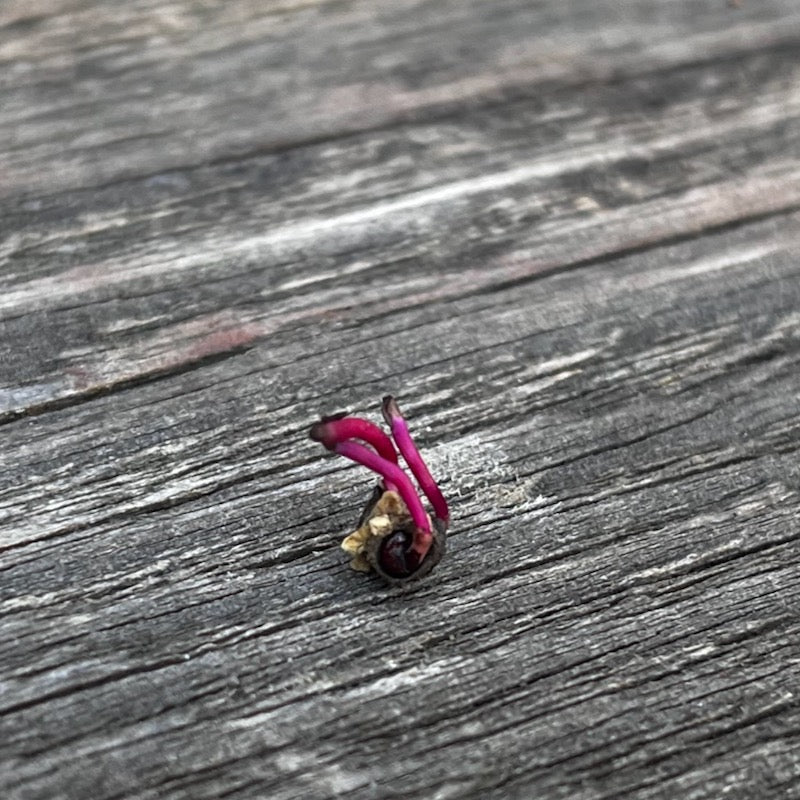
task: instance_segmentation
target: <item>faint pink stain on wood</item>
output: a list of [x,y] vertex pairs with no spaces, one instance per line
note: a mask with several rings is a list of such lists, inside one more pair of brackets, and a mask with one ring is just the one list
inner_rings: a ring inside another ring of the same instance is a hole
[[234,354],[268,333],[272,326],[263,323],[241,322],[231,318],[230,314],[215,314],[163,329],[155,336],[140,339],[122,349],[104,353],[93,360],[70,364],[63,371],[67,394],[83,394],[107,390],[122,383],[166,374],[217,355]]
[[253,324],[246,324],[238,327],[213,331],[204,336],[183,351],[184,358],[188,361],[200,360],[207,357],[240,349],[251,343],[264,334],[264,326]]

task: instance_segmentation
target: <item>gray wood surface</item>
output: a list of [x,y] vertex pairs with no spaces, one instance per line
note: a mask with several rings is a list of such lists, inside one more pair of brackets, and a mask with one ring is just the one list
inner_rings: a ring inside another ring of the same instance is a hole
[[[130,0],[3,0],[0,14],[0,798],[43,798],[426,798],[800,798],[800,418],[800,6],[797,1],[531,0]],[[376,419],[385,392],[397,395],[454,511],[446,559],[415,592],[397,591],[349,570],[337,543],[354,523],[374,481],[365,471],[328,455],[305,435],[318,415],[346,409]]]

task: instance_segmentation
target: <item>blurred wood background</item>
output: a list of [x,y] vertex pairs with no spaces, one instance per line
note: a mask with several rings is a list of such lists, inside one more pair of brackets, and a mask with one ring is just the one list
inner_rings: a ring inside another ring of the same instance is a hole
[[[349,0],[130,0],[2,0],[0,18],[0,795],[9,800],[40,798],[332,798],[800,798],[800,419],[800,4],[795,0]],[[448,556],[418,591],[399,592],[349,570],[337,544],[352,526],[374,481],[364,470],[327,455],[305,435],[318,415],[346,409],[378,419],[380,396],[395,393],[454,510]]]

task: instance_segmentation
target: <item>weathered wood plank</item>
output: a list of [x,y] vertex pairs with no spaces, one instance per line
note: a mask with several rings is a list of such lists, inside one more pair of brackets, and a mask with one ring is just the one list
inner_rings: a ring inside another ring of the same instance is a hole
[[[0,196],[0,347],[0,795],[12,798],[619,798],[800,797],[799,581],[800,197],[796,3],[622,3],[431,3],[130,3],[120,7],[65,0],[46,4],[3,4],[0,57],[16,62],[0,85],[0,133],[5,172]],[[417,592],[394,592],[347,570],[338,548],[372,483],[363,472],[323,456],[304,436],[311,419],[344,408],[371,415],[388,390],[398,395],[455,511],[448,556]]]
[[[34,544],[8,551],[3,575],[5,695],[14,710],[2,717],[5,746],[17,754],[13,769],[33,795],[53,792],[52,779],[39,773],[44,756],[74,797],[100,782],[100,797],[131,786],[212,796],[241,779],[271,796],[325,796],[337,788],[404,785],[410,795],[448,788],[460,796],[489,792],[497,782],[582,796],[630,789],[645,797],[704,778],[711,797],[752,749],[754,763],[786,763],[792,742],[795,637],[797,454],[797,388],[797,261],[776,255],[738,261],[741,246],[788,226],[782,220],[660,250],[615,263],[534,281],[466,306],[458,317],[398,334],[389,359],[369,359],[369,347],[352,348],[354,388],[337,388],[331,400],[368,399],[388,385],[431,400],[414,412],[437,432],[430,460],[456,502],[452,552],[433,581],[412,597],[398,597],[340,569],[333,547],[368,481],[302,447],[283,419],[308,420],[331,384],[319,356],[273,378],[271,388],[258,378],[226,378],[234,359],[189,376],[208,385],[189,393],[163,381],[5,428],[16,505],[26,517],[7,520],[5,530],[33,534]],[[445,373],[431,356],[444,338],[456,347]],[[642,786],[651,758],[663,760],[663,782]],[[713,253],[730,252],[728,265],[696,252],[713,243]],[[270,416],[285,396],[314,395]],[[754,765],[745,782],[751,792],[765,787]],[[187,785],[195,769],[210,769],[215,779]],[[405,756],[396,744],[417,741]],[[679,305],[691,287],[693,306]]]
[[400,118],[448,113],[452,106],[520,91],[535,97],[551,82],[594,82],[619,74],[634,74],[798,41],[800,11],[795,0],[762,0],[733,9],[718,0],[694,0],[692,5],[636,0],[535,4],[522,0],[405,0],[375,0],[262,3],[253,0],[141,2],[110,5],[89,0],[30,3],[11,1],[0,7],[0,62],[6,65],[0,91],[0,159],[4,167],[1,195],[89,186],[238,155],[280,149],[291,144],[394,123]]
[[[14,201],[1,209],[8,228],[7,261],[14,271],[0,303],[5,341],[26,341],[35,330],[40,352],[11,347],[0,369],[0,415],[32,413],[156,375],[179,371],[265,341],[275,354],[285,342],[294,348],[334,314],[346,325],[437,297],[454,299],[479,290],[735,222],[800,207],[800,70],[794,49],[742,58],[734,75],[719,77],[719,65],[691,66],[668,75],[634,79],[490,108],[449,122],[409,126],[239,163],[173,173],[167,182],[130,181],[101,192],[85,191],[63,196],[63,217],[53,228],[30,230],[34,220]],[[642,100],[659,100],[658,107],[643,118]]]

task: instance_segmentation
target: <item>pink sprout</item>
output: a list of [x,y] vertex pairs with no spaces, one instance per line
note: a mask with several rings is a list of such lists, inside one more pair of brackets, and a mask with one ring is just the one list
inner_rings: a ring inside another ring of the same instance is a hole
[[447,503],[440,489],[431,475],[410,434],[407,423],[393,397],[387,395],[383,400],[383,413],[386,423],[390,425],[394,439],[406,463],[410,469],[420,487],[432,505],[437,518],[446,524],[449,519],[449,511]]
[[396,486],[398,493],[407,507],[417,530],[412,543],[412,549],[417,551],[422,559],[430,547],[431,533],[431,525],[430,520],[410,480],[400,467],[382,458],[367,448],[354,442],[344,442],[336,445],[335,452],[365,466],[381,475],[388,484],[390,482]]
[[[313,425],[310,434],[312,439],[320,442],[328,449],[335,452],[338,444],[354,439],[359,439],[372,446],[381,458],[396,465],[398,461],[398,456],[394,445],[389,437],[379,428],[374,424],[364,419],[351,417],[325,419]],[[385,483],[385,489],[393,491],[397,489],[396,484],[390,480]]]
[[[432,537],[431,521],[409,477],[399,465],[395,442],[418,484],[432,505],[436,518],[446,526],[449,519],[447,502],[424,462],[410,434],[407,423],[393,397],[387,395],[383,401],[383,414],[392,431],[394,442],[380,428],[364,419],[352,417],[327,418],[313,425],[310,432],[311,438],[322,443],[326,448],[374,471],[382,477],[385,490],[397,492],[407,507],[415,528],[410,550],[416,554],[420,563],[431,547]],[[352,440],[361,440],[372,448],[367,447]]]

